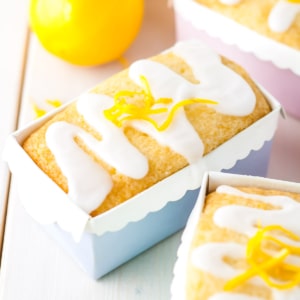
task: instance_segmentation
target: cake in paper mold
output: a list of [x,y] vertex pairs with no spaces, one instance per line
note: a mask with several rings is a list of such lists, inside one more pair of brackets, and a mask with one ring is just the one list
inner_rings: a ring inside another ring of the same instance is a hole
[[269,0],[267,1],[253,0],[196,0],[194,1],[217,12],[261,34],[279,42],[295,49],[300,50],[300,1],[286,0]]
[[183,40],[194,38],[202,40],[219,53],[232,60],[244,67],[253,79],[265,88],[281,103],[286,111],[295,117],[300,118],[300,103],[298,95],[300,94],[300,2],[296,0],[270,0],[266,1],[254,0],[174,0],[175,19],[177,40]]
[[271,108],[264,95],[243,69],[233,62],[217,54],[204,44],[195,40],[178,43],[169,49],[154,57],[137,61],[127,69],[113,76],[81,96],[31,134],[23,143],[23,147],[39,168],[63,190],[74,203],[93,216],[99,215],[138,194],[188,165],[192,165],[216,148],[270,112]]
[[[300,214],[300,184],[294,183],[278,182],[272,179],[244,177],[242,182],[238,176],[234,176],[230,183],[222,183],[222,178],[215,183],[213,188],[208,188],[207,194],[203,193],[191,215],[183,235],[174,272],[175,276],[172,286],[172,300],[191,300],[195,299],[212,300],[275,300],[298,299],[300,295],[299,258],[300,260],[300,227],[298,221]],[[214,181],[209,179],[209,185]]]

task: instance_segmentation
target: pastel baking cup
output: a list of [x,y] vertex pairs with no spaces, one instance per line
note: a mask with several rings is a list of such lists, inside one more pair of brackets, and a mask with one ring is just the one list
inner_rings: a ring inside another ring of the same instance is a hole
[[177,40],[184,40],[193,38],[200,39],[214,49],[219,53],[243,66],[252,77],[263,86],[280,102],[287,113],[297,118],[300,118],[300,51],[292,48],[261,35],[214,11],[192,0],[174,0],[174,4],[176,25],[176,34]]
[[[229,186],[234,188],[239,186],[248,187],[255,187],[263,189],[274,189],[289,192],[300,193],[300,184],[298,183],[272,179],[258,176],[248,176],[233,174],[227,174],[219,172],[208,172],[204,174],[199,195],[195,205],[189,217],[181,238],[181,243],[177,252],[177,259],[174,265],[174,274],[171,286],[171,300],[188,300],[186,296],[187,277],[186,272],[188,264],[190,247],[199,221],[202,217],[202,213],[205,202],[206,195],[216,190],[219,186],[224,185]],[[279,262],[286,255],[285,251],[279,251],[269,260],[266,259],[258,265],[252,264],[253,268],[248,269],[243,274],[243,270],[239,270],[239,275],[228,281],[223,288],[223,291],[217,290],[215,295],[211,296],[217,299],[228,299],[228,294],[234,299],[238,299],[239,296],[249,298],[240,292],[236,294],[234,288],[238,285],[243,283],[243,280],[255,277],[259,277],[258,273],[264,274],[263,267],[271,264],[283,267]],[[288,290],[297,284],[296,280],[287,280],[287,284],[280,283],[277,279],[276,283],[269,279],[269,276],[263,276],[267,283],[260,278],[260,286],[263,284],[272,288],[276,288],[280,291]],[[265,226],[263,230],[258,230],[258,235],[262,235],[263,231],[273,229],[279,230],[286,235],[295,240],[295,236],[290,232],[283,228],[277,225]],[[257,242],[264,237],[254,236],[250,239],[250,243],[254,243],[254,247],[260,246]],[[286,246],[282,246],[279,250],[290,250],[293,252],[299,251],[294,247]],[[217,251],[210,253],[214,253],[213,260],[217,260]],[[245,246],[245,258],[247,255],[247,246]],[[283,294],[277,299],[285,299]],[[253,252],[253,247],[249,247]],[[222,246],[227,245],[225,242]],[[296,240],[299,240],[297,235]],[[292,273],[290,277],[295,274]],[[292,245],[295,246],[294,242]]]
[[57,185],[37,166],[23,149],[22,144],[27,137],[69,104],[61,106],[48,114],[9,136],[4,151],[4,159],[7,161],[17,183],[19,197],[28,214],[48,232],[62,247],[91,277],[96,279],[101,277],[184,227],[197,198],[203,174],[208,170],[253,175],[266,176],[273,137],[276,130],[282,106],[270,95],[266,91],[262,90],[269,102],[272,111],[218,147],[194,164],[186,167],[163,180],[141,193],[112,209],[95,217],[91,216],[69,200],[67,194]]

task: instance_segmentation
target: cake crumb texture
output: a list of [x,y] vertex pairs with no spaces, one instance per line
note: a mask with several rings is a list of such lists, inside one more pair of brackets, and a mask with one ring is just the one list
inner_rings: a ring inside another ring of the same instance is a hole
[[282,33],[278,33],[271,30],[268,25],[268,17],[272,9],[279,0],[241,0],[238,4],[234,5],[229,5],[223,4],[218,0],[194,0],[197,2],[229,18],[234,20],[239,23],[263,35],[273,39],[279,42],[287,45],[300,51],[300,14],[298,14],[289,29]]
[[[215,276],[199,269],[192,264],[190,256],[193,250],[202,245],[212,242],[222,242],[226,243],[235,242],[245,246],[249,238],[245,235],[229,229],[220,227],[215,224],[213,220],[213,216],[218,209],[224,206],[233,205],[238,205],[265,210],[274,210],[279,208],[277,207],[260,201],[241,197],[234,195],[211,192],[206,197],[204,207],[193,235],[193,239],[189,248],[189,256],[186,270],[187,274],[186,285],[186,299],[191,300],[205,300],[217,293],[224,292],[223,287],[227,280]],[[270,288],[266,285],[257,286],[247,282],[235,288],[233,293],[240,293],[253,296],[267,300],[274,300]],[[247,193],[268,196],[288,196],[300,203],[300,194],[271,189],[271,190],[252,187],[235,187],[238,189]],[[245,259],[241,259],[225,258],[224,260],[237,269],[245,270],[247,265]],[[273,223],[276,224],[276,218]]]
[[[113,181],[113,188],[101,205],[90,214],[94,216],[106,211],[125,201],[179,170],[188,165],[185,158],[168,147],[161,145],[151,137],[131,127],[127,127],[123,130],[130,142],[135,146],[148,158],[149,166],[149,173],[143,179],[133,179],[119,173],[113,168],[94,154],[79,138],[75,139],[79,146],[110,173]],[[204,143],[204,155],[208,153],[250,125],[270,112],[271,108],[262,93],[244,70],[233,62],[223,58],[223,63],[241,75],[251,86],[256,96],[256,106],[253,112],[249,115],[242,117],[224,115],[217,113],[214,109],[202,104],[197,103],[185,106],[186,115]],[[48,127],[53,123],[62,120],[80,127],[101,141],[101,136],[85,122],[81,115],[76,111],[76,103],[73,102],[28,137],[23,144],[23,148],[40,168],[58,185],[66,192],[68,192],[68,183],[57,164],[53,155],[46,145],[45,135]],[[124,70],[101,83],[94,88],[93,92],[113,97],[120,90],[138,91],[142,90],[128,76],[128,70]],[[157,55],[151,59],[166,65],[173,70],[191,82],[196,82],[190,67],[180,58],[171,53]]]

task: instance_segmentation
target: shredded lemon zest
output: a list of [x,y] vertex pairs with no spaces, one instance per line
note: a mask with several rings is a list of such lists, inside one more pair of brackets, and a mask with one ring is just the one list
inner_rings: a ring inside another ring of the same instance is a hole
[[56,108],[61,106],[62,104],[62,102],[61,101],[57,99],[51,100],[52,99],[48,99],[47,98],[46,103]]
[[284,249],[274,256],[274,257],[260,265],[255,265],[251,268],[250,268],[243,273],[235,277],[227,282],[224,287],[224,290],[231,290],[235,288],[237,286],[246,281],[252,277],[256,275],[260,275],[260,276],[264,275],[264,271],[263,273],[262,270],[266,270],[276,265],[285,259],[289,253],[288,249]]
[[[249,239],[246,249],[246,258],[250,267],[244,272],[231,279],[225,283],[224,288],[226,291],[231,290],[241,285],[254,276],[260,276],[268,286],[282,290],[292,288],[300,283],[300,266],[284,262],[288,255],[300,255],[300,248],[286,243],[278,239],[274,235],[270,235],[272,231],[277,231],[295,241],[299,241],[300,237],[280,225],[271,225],[259,229],[253,237]],[[277,253],[273,256],[266,252],[268,249],[265,242],[270,242],[278,248]],[[274,279],[275,271],[279,273],[286,273],[288,276],[288,280],[282,281],[276,280]]]
[[[121,127],[125,122],[133,120],[143,120],[148,122],[154,126],[159,131],[166,130],[170,125],[177,111],[184,106],[195,103],[212,104],[217,104],[217,102],[212,100],[199,98],[185,99],[175,104],[169,109],[166,105],[169,105],[173,103],[173,98],[163,98],[155,99],[153,95],[148,81],[145,76],[141,75],[140,78],[142,86],[142,91],[131,91],[125,90],[117,92],[114,97],[114,104],[111,108],[104,110],[104,114],[107,119],[113,122],[116,126]],[[159,124],[150,116],[163,113],[168,113],[165,121]],[[127,98],[134,98],[140,96],[143,100],[142,105],[131,104],[127,102]],[[157,108],[153,108],[157,104],[161,106]],[[165,105],[163,108],[162,105]]]
[[45,115],[46,114],[46,110],[42,109],[35,103],[33,103],[32,106],[35,116],[36,119],[41,117]]
[[[36,103],[32,103],[32,107],[35,115],[36,120],[37,119],[43,116],[47,113],[47,110],[40,108]],[[59,107],[63,104],[62,103],[61,101],[57,99],[51,100],[52,99],[48,99],[44,101],[46,102],[46,103],[55,108]]]

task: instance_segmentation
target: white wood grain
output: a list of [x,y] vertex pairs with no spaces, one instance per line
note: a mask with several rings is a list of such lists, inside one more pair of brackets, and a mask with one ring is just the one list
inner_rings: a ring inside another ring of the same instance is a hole
[[2,247],[2,236],[4,228],[4,224],[6,215],[7,199],[10,175],[6,165],[1,158],[3,148],[7,135],[16,129],[17,124],[18,112],[23,76],[23,71],[26,60],[26,43],[28,31],[27,24],[27,1],[12,0],[10,1],[0,1],[0,38],[1,42],[0,55],[0,256]]

